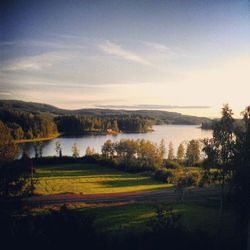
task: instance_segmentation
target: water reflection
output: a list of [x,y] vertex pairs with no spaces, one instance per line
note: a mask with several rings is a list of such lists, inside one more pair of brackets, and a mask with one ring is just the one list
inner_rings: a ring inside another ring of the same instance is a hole
[[[77,143],[81,156],[85,154],[86,149],[88,146],[95,149],[96,152],[101,152],[101,148],[105,141],[109,139],[113,141],[118,141],[121,139],[143,139],[152,141],[156,143],[160,143],[163,138],[167,146],[171,140],[174,146],[175,152],[177,148],[180,143],[194,139],[200,139],[207,138],[212,136],[212,131],[202,130],[197,126],[193,125],[156,125],[153,132],[145,133],[132,133],[128,134],[108,135],[86,135],[77,137],[75,136],[65,136],[53,139],[54,140],[46,141],[42,142],[43,152],[43,156],[52,156],[56,155],[55,146],[55,142],[58,141],[61,143],[63,155],[72,155],[71,149],[73,144]],[[35,154],[34,149],[34,145],[33,141],[28,143],[19,144],[21,153],[24,147],[29,156],[34,157]]]

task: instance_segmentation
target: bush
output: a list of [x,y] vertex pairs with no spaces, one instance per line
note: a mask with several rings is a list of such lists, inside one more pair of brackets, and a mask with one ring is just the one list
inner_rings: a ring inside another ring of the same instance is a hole
[[187,173],[181,176],[177,179],[176,185],[179,186],[186,187],[197,186],[199,182],[201,176],[200,175],[197,171],[196,173]]
[[175,175],[174,171],[171,169],[159,168],[161,169],[156,170],[154,176],[155,179],[161,181],[169,183],[172,183],[173,179]]
[[174,161],[168,160],[167,159],[164,163],[164,167],[171,169],[178,169],[182,167],[179,163]]

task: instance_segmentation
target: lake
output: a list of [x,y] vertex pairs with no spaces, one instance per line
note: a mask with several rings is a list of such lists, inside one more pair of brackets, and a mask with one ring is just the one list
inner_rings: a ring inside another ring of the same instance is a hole
[[[64,136],[53,139],[49,141],[43,141],[43,156],[52,156],[56,155],[55,148],[55,142],[58,141],[61,143],[63,156],[64,155],[72,156],[71,148],[73,144],[77,143],[81,156],[85,154],[86,149],[88,146],[95,149],[96,152],[100,153],[102,145],[109,139],[113,141],[118,141],[121,139],[143,139],[152,141],[156,143],[160,143],[163,138],[167,147],[170,141],[174,144],[175,154],[177,148],[180,143],[184,143],[192,139],[200,139],[207,138],[212,136],[212,131],[200,129],[198,125],[156,125],[153,127],[154,131],[153,132],[143,133],[134,133],[111,135],[86,135],[77,137],[73,136]],[[28,154],[32,157],[34,156],[34,142],[26,142],[28,143],[19,144],[21,151],[25,147]]]

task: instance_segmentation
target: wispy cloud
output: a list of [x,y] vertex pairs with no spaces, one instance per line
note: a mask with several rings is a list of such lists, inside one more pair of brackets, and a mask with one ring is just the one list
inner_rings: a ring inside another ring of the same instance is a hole
[[62,40],[56,39],[58,40],[52,39],[54,40],[36,40],[26,39],[22,39],[20,40],[16,40],[10,41],[0,42],[0,47],[21,48],[36,48],[63,50],[78,50],[87,48],[84,46],[83,45],[81,41],[76,42],[75,40],[74,43],[68,41],[64,39],[65,40],[60,39]]
[[116,56],[125,60],[131,61],[137,63],[148,66],[152,66],[152,63],[138,54],[127,50],[123,48],[118,44],[109,41],[105,41],[107,42],[98,45],[99,48],[104,52],[111,55]]
[[11,96],[11,93],[9,92],[0,91],[0,98],[4,97],[8,97]]
[[47,53],[41,54],[33,56],[29,56],[4,62],[0,65],[0,70],[3,71],[30,71],[28,70],[35,71],[39,71],[49,67],[55,64],[63,61],[72,59],[75,55],[71,53],[53,52],[49,52]]

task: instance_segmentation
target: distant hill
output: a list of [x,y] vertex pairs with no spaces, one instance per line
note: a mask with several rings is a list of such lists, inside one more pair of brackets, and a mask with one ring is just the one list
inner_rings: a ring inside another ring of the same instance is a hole
[[7,109],[16,110],[39,113],[45,113],[50,114],[54,116],[67,115],[88,115],[100,117],[135,117],[147,118],[155,121],[155,124],[184,124],[182,125],[190,124],[194,124],[196,125],[211,121],[211,119],[204,117],[200,117],[185,115],[175,112],[162,111],[156,110],[121,110],[93,108],[94,109],[83,109],[71,110],[61,109],[51,105],[39,103],[32,102],[28,102],[16,100],[0,100],[0,109]]

